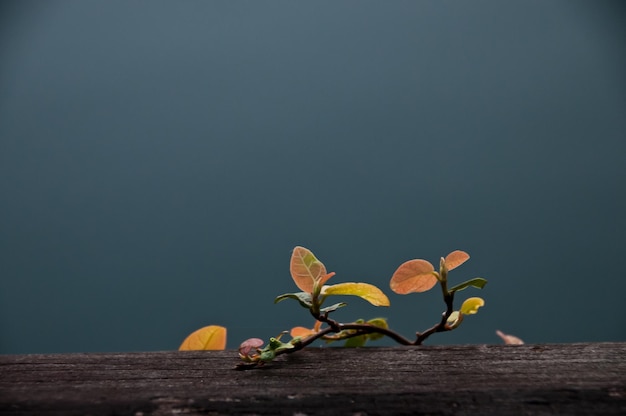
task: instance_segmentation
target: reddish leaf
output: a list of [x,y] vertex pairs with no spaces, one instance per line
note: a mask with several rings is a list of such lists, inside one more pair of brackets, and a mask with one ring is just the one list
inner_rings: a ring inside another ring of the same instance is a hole
[[496,333],[504,342],[505,344],[510,345],[522,345],[524,344],[523,340],[513,335],[507,334],[504,333],[498,330],[497,329]]
[[258,338],[250,338],[241,343],[239,347],[239,354],[242,356],[249,356],[251,351],[256,352],[256,349],[261,347],[265,344],[263,340]]
[[399,266],[393,275],[390,282],[390,287],[395,293],[402,294],[406,294],[414,292],[423,292],[432,288],[437,282],[437,278],[432,264],[425,260],[417,259],[408,261]]
[[466,252],[457,250],[450,253],[446,256],[445,261],[446,267],[448,271],[453,269],[459,266],[468,260],[471,257]]
[[312,293],[315,283],[319,281],[326,282],[334,273],[327,274],[325,266],[317,259],[311,251],[303,247],[296,246],[293,251],[290,263],[290,271],[293,279],[298,288],[307,293]]

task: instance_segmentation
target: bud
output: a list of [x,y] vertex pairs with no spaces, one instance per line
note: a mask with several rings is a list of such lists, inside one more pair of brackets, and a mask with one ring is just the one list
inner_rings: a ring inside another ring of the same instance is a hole
[[447,282],[447,275],[448,271],[444,257],[440,257],[440,270],[438,279],[442,282]]
[[455,311],[451,313],[446,322],[446,329],[451,330],[457,328],[461,323],[463,319],[463,314],[458,311]]

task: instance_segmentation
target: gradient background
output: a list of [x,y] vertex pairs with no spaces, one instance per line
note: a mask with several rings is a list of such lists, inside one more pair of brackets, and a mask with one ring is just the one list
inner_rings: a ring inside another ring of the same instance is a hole
[[251,336],[267,338],[295,325],[313,325],[308,313],[291,300],[273,306],[275,295],[296,290],[287,268],[294,245],[309,247],[337,276],[330,282],[361,281],[377,284],[390,296],[392,308],[378,309],[355,297],[334,316],[344,321],[382,316],[407,337],[436,323],[443,309],[439,291],[404,296],[392,295],[387,282],[398,265],[414,257],[433,261],[455,249],[467,250],[473,258],[449,276],[453,284],[478,275],[490,281],[483,291],[468,289],[457,297],[482,296],[487,305],[452,333],[436,334],[427,343],[498,343],[496,328],[533,342],[626,341],[624,250],[626,241],[626,15],[623,1],[272,1],[101,2],[77,1],[2,1],[0,11],[0,353],[160,350],[176,349],[188,333],[209,323],[228,326],[230,349]]

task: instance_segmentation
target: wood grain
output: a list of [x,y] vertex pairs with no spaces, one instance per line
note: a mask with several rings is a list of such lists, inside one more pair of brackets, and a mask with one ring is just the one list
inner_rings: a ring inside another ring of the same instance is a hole
[[249,371],[232,370],[238,362],[235,351],[121,353],[34,355],[0,355],[0,415],[83,415],[258,414],[310,415],[321,414],[375,415],[380,414],[483,415],[563,414],[572,415],[626,415],[626,343],[582,343],[580,344],[435,346],[355,349],[309,348],[290,355],[283,355],[269,365]]

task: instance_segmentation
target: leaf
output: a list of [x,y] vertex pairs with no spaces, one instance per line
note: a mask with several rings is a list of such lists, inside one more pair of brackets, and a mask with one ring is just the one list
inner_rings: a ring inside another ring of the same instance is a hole
[[291,329],[290,334],[292,338],[300,337],[301,338],[305,338],[316,333],[317,332],[311,329],[299,326]]
[[338,309],[347,305],[347,303],[341,302],[342,303],[337,303],[333,305],[320,309],[320,312],[325,313],[329,313],[334,311]]
[[459,326],[463,319],[463,315],[458,311],[453,311],[447,319],[446,323],[449,328],[450,326],[450,329],[453,329]]
[[312,293],[315,284],[317,281],[321,285],[333,275],[331,274],[327,274],[325,266],[320,262],[310,250],[300,246],[296,246],[293,251],[290,263],[290,272],[293,279],[298,288],[305,292]]
[[321,286],[325,284],[328,280],[336,274],[335,272],[330,272],[325,275],[320,279],[319,284]]
[[468,260],[471,257],[466,252],[457,250],[448,254],[445,259],[446,268],[449,271],[459,266]]
[[521,339],[513,335],[506,334],[498,330],[496,330],[496,334],[503,340],[505,344],[510,345],[523,345],[524,343],[525,342]]
[[302,327],[296,327],[292,328],[290,334],[293,338],[300,337],[302,338],[307,337],[316,333],[320,331],[321,329],[322,322],[316,320],[313,329],[310,329]]
[[366,300],[376,306],[389,306],[390,304],[389,299],[380,289],[373,285],[365,283],[358,283],[348,282],[329,286],[324,286],[321,291],[322,296],[333,295],[351,295],[358,296]]
[[291,349],[295,348],[294,344],[290,343],[292,342],[285,343],[278,341],[281,343],[278,345],[273,345],[271,348],[276,352],[278,352],[284,350]]
[[243,358],[250,355],[249,352],[254,351],[263,346],[265,342],[259,338],[250,338],[241,343],[238,350],[241,357]]
[[226,339],[227,331],[225,327],[214,325],[209,326],[197,330],[190,334],[182,343],[179,348],[179,351],[202,350],[224,350],[226,346]]
[[[374,318],[367,321],[368,324],[382,328],[387,329],[388,329],[388,324],[386,319],[384,318]],[[366,336],[371,340],[377,340],[382,338],[386,335],[379,333],[371,333]]]
[[368,335],[359,335],[346,339],[344,346],[345,347],[352,348],[356,348],[363,347],[366,343],[368,339]]
[[460,309],[460,313],[468,315],[471,314],[477,314],[478,308],[484,306],[485,303],[483,299],[478,297],[473,297],[465,300],[462,305]]
[[474,278],[459,284],[449,289],[449,292],[452,293],[458,291],[460,291],[470,286],[472,286],[481,289],[487,284],[487,280],[482,278]]
[[295,293],[291,293],[283,294],[275,298],[274,302],[275,304],[284,300],[288,298],[294,299],[298,301],[302,307],[309,309],[311,308],[312,304],[311,294],[306,292],[299,292]]
[[410,260],[400,265],[393,275],[390,282],[390,287],[395,293],[402,294],[406,294],[414,292],[424,292],[431,289],[437,283],[437,279],[434,268],[430,262],[420,259]]

